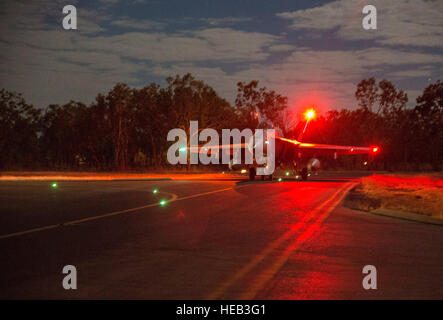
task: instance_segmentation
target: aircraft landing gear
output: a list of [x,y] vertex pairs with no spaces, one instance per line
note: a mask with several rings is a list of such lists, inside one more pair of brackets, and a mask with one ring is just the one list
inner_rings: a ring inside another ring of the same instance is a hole
[[301,176],[303,181],[307,181],[308,177],[308,172],[307,168],[303,168],[301,172]]
[[262,181],[265,181],[267,177],[268,177],[271,182],[273,179],[273,175],[271,174],[269,175],[262,175],[261,177]]
[[[254,181],[257,174],[256,172],[256,168],[252,167],[250,168],[249,169],[249,179],[250,181]],[[273,179],[273,175],[271,174],[269,175],[261,175],[261,180],[264,181],[265,181],[268,177],[271,182]]]
[[250,181],[254,181],[255,179],[256,173],[256,169],[254,168],[249,168],[249,179]]

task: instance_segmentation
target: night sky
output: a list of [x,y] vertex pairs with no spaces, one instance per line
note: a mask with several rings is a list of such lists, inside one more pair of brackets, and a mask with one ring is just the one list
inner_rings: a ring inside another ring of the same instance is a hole
[[[379,80],[386,78],[409,93],[409,107],[414,105],[415,99],[428,84],[441,78],[443,62],[443,1],[402,1],[398,0],[380,1],[335,1],[205,0],[184,0],[152,1],[146,0],[56,1],[52,0],[30,1],[2,1],[0,8],[0,87],[23,93],[26,100],[38,107],[45,107],[51,103],[63,104],[72,99],[90,104],[98,93],[106,93],[119,81],[134,87],[142,87],[153,81],[165,85],[164,79],[170,75],[190,73],[214,87],[219,94],[232,103],[235,98],[237,82],[254,80],[289,97],[289,106],[297,110],[312,104],[324,112],[329,109],[356,108],[354,94],[358,81],[373,76]],[[367,31],[362,28],[362,8],[367,4],[376,5],[378,15],[378,29]],[[63,5],[75,4],[78,15],[78,30],[66,30],[62,29]]]

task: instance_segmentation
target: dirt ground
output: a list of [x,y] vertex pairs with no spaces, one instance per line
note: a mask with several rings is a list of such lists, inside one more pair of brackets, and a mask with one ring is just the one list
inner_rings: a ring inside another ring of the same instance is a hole
[[378,208],[390,209],[421,214],[443,219],[443,173],[435,174],[403,174],[373,175],[368,177],[362,178],[362,183],[351,193],[346,201],[346,205],[357,209],[366,210],[372,210]]

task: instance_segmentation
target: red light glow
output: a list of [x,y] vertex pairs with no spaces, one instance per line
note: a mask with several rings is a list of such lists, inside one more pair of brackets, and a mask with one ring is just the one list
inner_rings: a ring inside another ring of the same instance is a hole
[[288,94],[290,105],[294,105],[294,111],[302,112],[315,106],[315,109],[318,114],[324,114],[331,109],[331,104],[333,100],[330,93],[326,92],[323,90],[319,90],[319,88],[314,85],[309,85],[302,88],[298,88],[296,92],[292,92]]
[[312,109],[310,109],[306,111],[305,114],[305,118],[308,120],[310,120],[315,117],[315,111]]

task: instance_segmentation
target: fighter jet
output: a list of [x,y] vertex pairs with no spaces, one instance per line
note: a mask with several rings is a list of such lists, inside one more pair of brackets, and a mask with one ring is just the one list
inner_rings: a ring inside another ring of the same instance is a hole
[[[213,154],[215,158],[221,158],[223,153],[228,154],[232,158],[229,162],[229,170],[235,170],[241,167],[241,172],[245,174],[249,172],[249,179],[254,180],[258,174],[258,168],[269,165],[257,159],[254,152],[257,146],[262,146],[262,159],[268,159],[272,158],[274,160],[273,167],[281,165],[292,166],[291,171],[295,172],[302,180],[307,180],[310,175],[316,173],[320,168],[320,161],[317,157],[324,156],[332,156],[335,160],[340,155],[348,155],[367,154],[371,160],[381,149],[377,146],[366,147],[352,146],[345,146],[309,143],[302,140],[309,123],[316,115],[315,110],[310,109],[305,112],[306,122],[304,128],[296,139],[289,139],[275,135],[269,136],[265,134],[255,134],[246,139],[245,143],[238,143],[227,145],[222,145],[209,147],[201,146],[183,148],[183,150],[189,149],[191,153],[196,152],[196,153]],[[274,168],[267,174],[259,174],[263,180],[268,179],[272,180],[273,176]],[[252,156],[252,161],[246,164],[238,159],[244,159],[248,151]],[[271,151],[272,157],[269,156]]]

